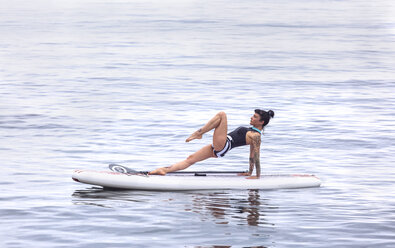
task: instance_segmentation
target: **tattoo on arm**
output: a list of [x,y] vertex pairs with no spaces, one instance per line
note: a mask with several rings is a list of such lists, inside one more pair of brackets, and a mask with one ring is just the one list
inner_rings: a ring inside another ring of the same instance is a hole
[[257,177],[260,177],[261,172],[260,165],[260,161],[259,154],[256,153],[254,157],[255,157],[255,161],[256,173]]
[[255,161],[254,157],[250,157],[249,160],[249,172],[247,172],[251,175],[254,169]]
[[257,135],[258,136],[254,137],[253,142],[254,156],[254,160],[255,164],[256,172],[257,177],[260,177],[261,170],[260,167],[260,151],[261,137]]

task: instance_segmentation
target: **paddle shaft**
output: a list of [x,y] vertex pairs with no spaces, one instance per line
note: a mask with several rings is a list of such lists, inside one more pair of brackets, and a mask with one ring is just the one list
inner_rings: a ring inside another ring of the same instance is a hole
[[249,171],[177,171],[175,172],[169,172],[166,174],[232,174],[245,173]]
[[[166,174],[232,174],[245,173],[248,171],[178,171],[174,172],[169,172]],[[134,170],[122,165],[116,164],[110,164],[109,167],[112,170],[116,172],[125,173],[137,174],[139,173],[143,174],[147,174],[150,172],[148,171],[138,171]],[[118,168],[123,170],[122,171],[118,170]]]

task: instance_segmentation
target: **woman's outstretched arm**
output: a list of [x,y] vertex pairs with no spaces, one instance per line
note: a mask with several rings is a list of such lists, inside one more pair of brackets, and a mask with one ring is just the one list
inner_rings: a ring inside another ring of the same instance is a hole
[[250,150],[249,173],[251,176],[255,166],[256,172],[256,176],[252,176],[247,179],[256,179],[260,178],[261,171],[260,164],[260,149],[261,139],[260,135],[255,135],[252,137],[252,141],[250,146]]

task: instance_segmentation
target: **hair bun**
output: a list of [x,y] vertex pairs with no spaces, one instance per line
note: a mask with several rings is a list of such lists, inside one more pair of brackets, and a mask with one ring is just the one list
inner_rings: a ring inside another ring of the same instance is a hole
[[270,110],[269,109],[268,113],[271,118],[273,118],[275,114],[274,115],[274,111]]

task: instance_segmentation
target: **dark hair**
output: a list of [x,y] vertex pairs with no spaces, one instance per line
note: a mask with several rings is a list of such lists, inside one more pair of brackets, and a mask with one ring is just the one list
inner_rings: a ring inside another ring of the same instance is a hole
[[259,114],[260,116],[260,121],[264,121],[263,126],[264,127],[269,123],[270,119],[274,117],[274,111],[270,110],[268,111],[261,110],[259,109],[255,109],[255,113]]

